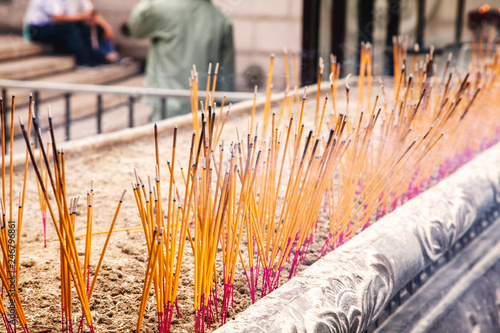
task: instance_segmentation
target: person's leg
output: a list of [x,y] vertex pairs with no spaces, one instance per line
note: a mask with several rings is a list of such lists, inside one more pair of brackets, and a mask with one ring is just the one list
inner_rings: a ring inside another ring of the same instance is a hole
[[107,63],[107,62],[104,56],[98,49],[94,50],[92,43],[92,38],[91,33],[92,35],[91,27],[84,23],[77,23],[76,26],[78,34],[82,42],[83,46],[86,50],[88,58],[88,63],[91,65],[97,65]]
[[58,52],[62,52],[64,47],[64,43],[60,36],[63,29],[62,29],[61,25],[51,24],[45,24],[47,25],[38,26],[30,25],[28,31],[30,36],[30,40],[33,41],[42,43],[50,45],[54,47],[54,51]]
[[104,30],[99,26],[97,26],[97,32],[99,49],[98,49],[100,53],[104,56],[107,62],[111,63],[115,63],[119,61],[120,60],[120,56],[111,40],[105,38],[104,34]]
[[90,42],[90,31],[86,29],[84,24],[74,23],[64,23],[62,24],[52,24],[40,26],[31,26],[29,31],[32,41],[45,43],[53,46],[55,51],[59,53],[70,53],[74,55],[78,65],[89,66],[94,66],[105,62],[100,54],[92,49]]

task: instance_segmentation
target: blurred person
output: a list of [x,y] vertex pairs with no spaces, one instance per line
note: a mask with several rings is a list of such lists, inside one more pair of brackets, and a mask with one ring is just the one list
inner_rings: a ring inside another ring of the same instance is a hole
[[[142,0],[132,9],[126,28],[132,36],[140,38],[147,38],[151,40],[146,65],[146,73],[145,86],[150,88],[189,89],[189,77],[194,64],[199,75],[198,81],[200,91],[205,88],[209,63],[215,64],[219,62],[219,69],[216,90],[229,91],[233,90],[234,80],[234,52],[232,24],[228,18],[208,0]],[[168,117],[191,112],[190,99],[173,98],[168,98],[166,104]],[[156,121],[162,118],[158,98],[147,98],[144,100],[155,108],[149,121]]]
[[118,62],[120,58],[113,45],[114,35],[111,25],[95,10],[91,0],[30,0],[25,17],[25,36],[32,41],[51,45],[56,53],[69,53],[75,56],[78,66],[96,66],[101,64]]

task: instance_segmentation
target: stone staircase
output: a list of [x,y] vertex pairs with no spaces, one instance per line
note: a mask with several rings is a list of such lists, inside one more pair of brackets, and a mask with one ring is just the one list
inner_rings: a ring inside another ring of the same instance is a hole
[[[52,54],[46,46],[26,41],[20,35],[0,35],[0,79],[25,80],[44,82],[70,83],[142,87],[143,76],[140,72],[140,63],[133,61],[118,65],[105,65],[93,68],[77,67],[73,57],[69,56]],[[97,134],[96,118],[97,108],[97,95],[88,93],[73,94],[70,100],[71,108],[71,140]],[[42,126],[46,125],[46,111],[49,105],[59,141],[65,140],[64,128],[66,103],[62,92],[52,91],[40,91],[38,95],[38,106]],[[123,107],[128,101],[127,96],[111,95],[103,95],[102,102],[104,113],[102,124],[103,132],[112,131],[126,127],[116,124],[128,124],[128,110]],[[28,100],[29,94],[34,92],[23,89],[10,89],[7,86],[4,104],[10,112],[11,97],[14,93],[16,97],[16,114],[20,114],[23,118],[27,118]],[[135,106],[136,114],[134,119],[135,125],[145,124],[152,109],[148,106],[143,104],[138,100]],[[19,126],[15,126],[16,141],[21,141]]]
[[49,49],[39,44],[31,43],[25,40],[18,35],[10,34],[5,34],[0,36],[0,61],[4,61],[9,59],[13,59],[32,56],[43,53]]

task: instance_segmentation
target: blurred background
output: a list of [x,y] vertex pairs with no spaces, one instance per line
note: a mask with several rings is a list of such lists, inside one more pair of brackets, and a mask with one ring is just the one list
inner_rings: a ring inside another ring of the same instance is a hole
[[[388,25],[397,25],[391,31],[408,37],[409,49],[418,41],[423,52],[433,45],[438,53],[455,43],[471,41],[471,34],[467,26],[467,14],[485,4],[485,0],[401,0],[397,1],[381,0],[370,1],[362,0],[355,1],[339,0],[213,0],[214,5],[218,6],[232,20],[236,55],[236,89],[240,91],[252,91],[255,83],[263,90],[268,67],[270,54],[275,54],[275,77],[274,84],[276,89],[284,89],[283,47],[287,47],[288,51],[297,53],[299,69],[303,84],[314,81],[314,74],[318,56],[322,56],[327,64],[330,53],[334,53],[343,64],[342,74],[355,73],[360,31],[371,35],[374,51],[374,63],[378,64],[379,73],[388,69],[384,67],[387,48],[386,44]],[[116,32],[118,50],[125,54],[144,60],[149,42],[125,36],[120,32],[137,0],[122,0],[118,2],[101,0],[95,0],[95,6],[110,23]],[[0,27],[4,32],[19,33],[28,0],[1,0],[0,5]],[[500,8],[500,0],[489,2],[492,8]]]
[[[419,44],[418,59],[423,60],[430,49],[434,48],[435,64],[438,71],[444,66],[449,53],[453,51],[452,66],[464,71],[470,62],[473,34],[478,38],[481,29],[493,48],[498,45],[500,26],[500,0],[490,0],[490,4],[480,0],[238,0],[213,0],[213,4],[229,17],[233,25],[235,54],[235,92],[228,94],[226,103],[253,99],[254,86],[262,95],[265,89],[271,54],[274,54],[273,92],[285,91],[285,48],[289,54],[290,74],[297,77],[299,87],[317,82],[319,58],[323,59],[326,67],[330,65],[330,54],[334,54],[341,65],[340,77],[357,73],[360,42],[371,42],[373,49],[374,76],[392,75],[392,39],[394,35],[404,36],[410,57],[415,43]],[[62,140],[70,140],[149,123],[154,112],[141,98],[149,94],[143,90],[145,61],[149,44],[149,40],[140,40],[126,35],[123,29],[132,9],[140,1],[136,0],[107,1],[94,0],[94,6],[111,25],[115,33],[117,50],[131,60],[124,65],[107,65],[91,68],[78,67],[71,56],[57,55],[42,45],[23,40],[23,20],[29,0],[0,0],[0,91],[8,111],[11,93],[16,93],[17,107],[21,112],[27,112],[28,93],[33,93],[36,115],[51,106],[55,125]],[[163,90],[154,97],[160,99],[161,119],[173,116],[166,106],[175,96],[189,100],[189,91],[185,90],[178,94]],[[207,75],[205,71],[199,75],[199,82],[205,82]],[[220,103],[222,94],[215,98]],[[328,80],[328,75],[324,75],[322,80]],[[291,88],[295,85],[292,79]]]

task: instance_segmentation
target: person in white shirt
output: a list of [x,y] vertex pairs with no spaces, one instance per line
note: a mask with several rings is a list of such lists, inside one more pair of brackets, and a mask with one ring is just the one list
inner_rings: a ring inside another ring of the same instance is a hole
[[[77,64],[83,66],[95,66],[100,64],[117,62],[120,57],[113,47],[114,34],[112,28],[100,14],[96,12],[90,0],[31,0],[25,16],[26,29],[30,40],[52,45],[56,53],[72,53],[76,58]],[[97,32],[92,34],[93,29]]]

